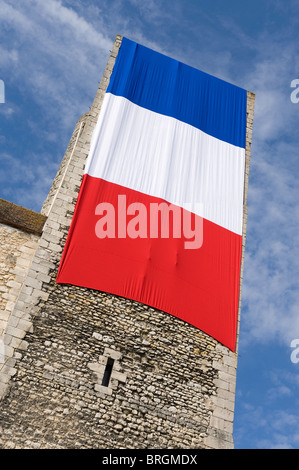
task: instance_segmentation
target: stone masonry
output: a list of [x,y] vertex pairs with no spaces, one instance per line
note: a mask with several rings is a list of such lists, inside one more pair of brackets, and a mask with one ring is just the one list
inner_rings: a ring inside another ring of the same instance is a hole
[[40,214],[16,205],[10,202],[0,199],[0,277],[1,281],[0,290],[0,339],[6,329],[9,318],[13,310],[23,283],[25,279],[40,238],[46,217]]
[[[117,36],[91,109],[78,120],[63,160],[41,212],[45,220],[41,234],[16,243],[29,249],[20,251],[28,254],[31,260],[26,266],[26,276],[14,278],[20,271],[14,271],[18,250],[14,245],[12,228],[4,227],[10,234],[12,247],[5,247],[4,257],[11,270],[2,264],[4,285],[1,289],[7,302],[1,303],[2,327],[2,353],[0,367],[0,448],[54,449],[67,448],[153,448],[232,448],[237,355],[198,329],[168,314],[131,300],[84,288],[55,283],[58,266],[72,217],[93,132],[122,38]],[[242,273],[243,269],[247,208],[246,204],[254,101],[254,95],[248,91],[246,155]],[[11,298],[9,289],[16,289]]]

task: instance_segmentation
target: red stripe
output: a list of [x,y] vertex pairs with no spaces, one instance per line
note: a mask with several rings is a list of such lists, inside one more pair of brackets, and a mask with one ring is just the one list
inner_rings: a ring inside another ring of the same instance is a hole
[[57,282],[71,284],[107,292],[135,300],[169,313],[193,325],[213,337],[232,350],[235,350],[239,288],[239,281],[242,237],[207,220],[203,220],[203,243],[200,249],[185,249],[185,238],[128,238],[110,238],[100,239],[96,236],[95,225],[101,217],[95,214],[95,208],[99,203],[108,202],[117,208],[119,194],[126,196],[127,208],[131,203],[142,202],[150,215],[150,203],[161,203],[161,199],[146,195],[100,179],[85,175],[83,179],[74,215],[58,272]]

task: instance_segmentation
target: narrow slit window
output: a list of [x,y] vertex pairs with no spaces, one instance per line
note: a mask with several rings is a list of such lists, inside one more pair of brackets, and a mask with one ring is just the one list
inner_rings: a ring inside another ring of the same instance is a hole
[[102,386],[108,387],[112,371],[114,362],[114,359],[110,358],[108,358],[106,365],[106,367],[104,373],[102,382]]

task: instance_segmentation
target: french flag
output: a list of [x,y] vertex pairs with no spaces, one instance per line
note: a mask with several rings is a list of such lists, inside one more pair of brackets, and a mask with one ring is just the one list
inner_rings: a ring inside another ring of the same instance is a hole
[[236,342],[242,240],[247,91],[123,38],[95,129],[73,218],[59,268],[57,282],[85,287],[132,299],[163,311],[203,331],[234,351]]

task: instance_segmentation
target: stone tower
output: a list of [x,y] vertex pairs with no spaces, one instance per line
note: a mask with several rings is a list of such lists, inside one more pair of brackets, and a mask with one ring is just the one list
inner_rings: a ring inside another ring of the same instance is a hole
[[[191,325],[163,312],[131,300],[94,290],[55,283],[59,263],[72,217],[93,132],[122,38],[117,36],[109,59],[93,103],[89,111],[78,120],[61,165],[40,214],[36,214],[3,201],[0,205],[0,227],[7,249],[2,255],[7,267],[3,275],[5,285],[0,322],[2,330],[0,376],[0,444],[2,448],[111,448],[145,449],[178,448],[233,448],[233,427],[237,355],[214,339]],[[254,102],[254,94],[247,92],[247,119],[243,241],[243,252],[240,285],[242,278],[247,208],[246,203]],[[14,263],[14,269],[9,270],[9,263]]]

